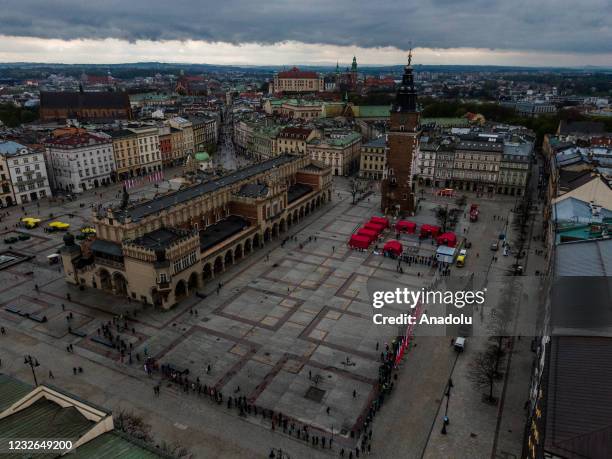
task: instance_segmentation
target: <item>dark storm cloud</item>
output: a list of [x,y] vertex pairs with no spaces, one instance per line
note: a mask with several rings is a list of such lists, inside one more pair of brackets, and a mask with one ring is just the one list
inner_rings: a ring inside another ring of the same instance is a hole
[[49,38],[117,38],[130,40],[147,39],[153,40],[184,39],[227,42],[235,44],[251,42],[270,44],[291,40],[303,42],[367,47],[390,46],[407,49],[411,42],[418,47],[443,48],[469,47],[542,51],[607,53],[612,51],[612,0],[375,0],[163,0],[51,0],[43,1],[21,0],[0,0],[0,34]]

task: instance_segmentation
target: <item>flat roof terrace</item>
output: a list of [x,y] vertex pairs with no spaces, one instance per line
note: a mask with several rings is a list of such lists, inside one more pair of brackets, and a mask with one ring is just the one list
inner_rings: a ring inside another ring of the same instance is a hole
[[205,229],[200,231],[200,246],[202,253],[238,233],[249,226],[249,222],[241,217],[233,215],[228,216],[230,217],[209,226]]

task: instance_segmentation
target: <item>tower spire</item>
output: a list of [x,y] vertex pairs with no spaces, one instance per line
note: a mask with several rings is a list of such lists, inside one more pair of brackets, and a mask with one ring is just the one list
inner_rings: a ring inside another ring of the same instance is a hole
[[413,112],[417,111],[417,93],[414,84],[413,68],[411,66],[412,52],[412,48],[410,48],[407,65],[405,66],[401,84],[397,92],[393,110],[400,112]]

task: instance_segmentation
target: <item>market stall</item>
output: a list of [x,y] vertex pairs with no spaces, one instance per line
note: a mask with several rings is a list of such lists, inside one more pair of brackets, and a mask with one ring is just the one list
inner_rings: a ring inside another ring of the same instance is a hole
[[348,244],[351,248],[368,249],[370,245],[371,242],[367,237],[363,236],[356,235],[352,235],[348,243]]
[[411,234],[415,234],[417,226],[416,223],[404,220],[400,220],[395,224],[395,228],[397,232],[406,232]]
[[403,248],[401,243],[399,241],[395,240],[391,240],[387,242],[386,242],[383,248],[383,251],[387,253],[394,254],[392,255],[399,256],[403,252]]

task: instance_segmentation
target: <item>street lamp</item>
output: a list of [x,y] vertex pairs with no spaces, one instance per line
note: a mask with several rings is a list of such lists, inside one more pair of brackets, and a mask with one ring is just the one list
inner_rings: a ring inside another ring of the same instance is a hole
[[446,435],[447,433],[447,428],[446,428],[449,423],[448,412],[449,404],[451,393],[451,389],[454,385],[453,386],[452,378],[449,378],[447,384],[445,394],[447,398],[446,402],[445,413],[443,419],[443,424],[441,432],[441,434]]
[[37,359],[32,357],[31,355],[26,355],[24,358],[24,364],[29,365],[31,369],[33,376],[35,384],[35,386],[38,386],[37,380],[35,372],[35,367],[41,366],[40,365]]

